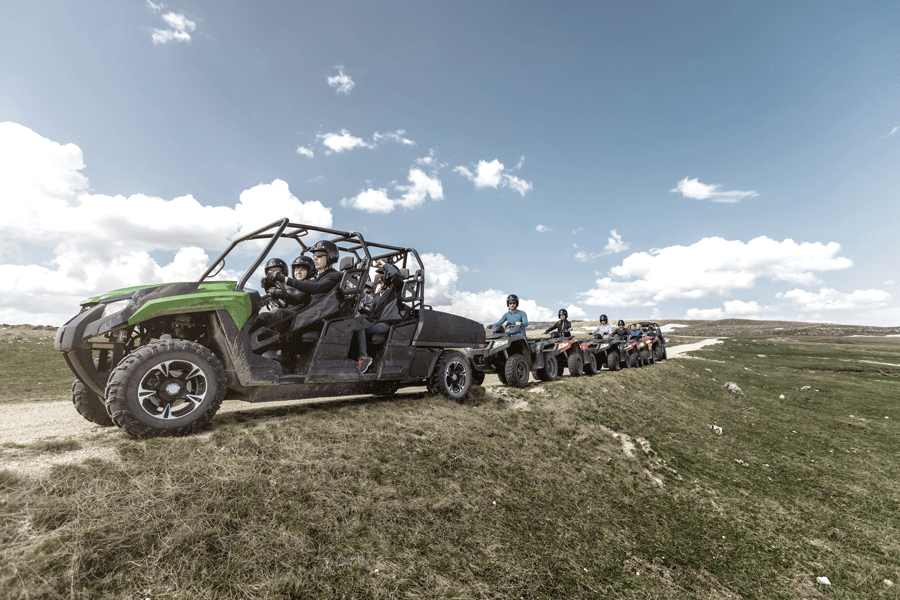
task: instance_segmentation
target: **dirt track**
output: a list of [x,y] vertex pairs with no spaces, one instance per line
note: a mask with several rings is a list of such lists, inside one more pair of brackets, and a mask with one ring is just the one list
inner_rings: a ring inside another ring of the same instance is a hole
[[[88,422],[76,412],[69,397],[55,401],[32,403],[0,404],[0,455],[2,467],[31,475],[43,473],[50,465],[80,462],[88,458],[115,459],[114,445],[125,435],[116,427],[104,427]],[[258,412],[265,416],[265,408],[315,403],[331,399],[308,399],[254,404],[238,401],[225,401],[217,414],[237,411]],[[31,446],[38,443],[73,441],[79,443],[80,449],[61,452],[39,452],[15,446]],[[720,341],[716,339],[707,339],[667,349],[669,358],[678,358],[686,353]],[[486,377],[485,387],[489,388],[501,385],[495,375]],[[407,388],[407,392],[425,392],[424,388]]]

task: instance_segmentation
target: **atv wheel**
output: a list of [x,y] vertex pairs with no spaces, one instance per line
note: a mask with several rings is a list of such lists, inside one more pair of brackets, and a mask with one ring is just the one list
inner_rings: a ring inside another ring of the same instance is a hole
[[445,351],[439,356],[430,380],[431,384],[435,391],[456,402],[460,403],[464,401],[472,384],[472,370],[471,365],[467,357],[459,352],[451,351]]
[[635,368],[639,366],[639,358],[636,351],[631,351],[627,353],[626,360],[626,366],[629,368]]
[[224,369],[218,358],[208,349],[197,343],[184,340],[161,340],[143,346],[121,361],[111,374],[106,389],[108,410],[114,422],[131,436],[138,438],[190,434],[204,427],[217,411],[224,397],[227,383]]
[[83,383],[80,379],[76,378],[73,382],[72,389],[72,400],[76,411],[87,420],[91,422],[105,427],[115,425],[112,419],[107,413],[105,403],[97,394]]
[[545,382],[556,380],[559,376],[558,364],[556,356],[551,356],[546,358],[544,368],[538,369],[536,372],[538,379]]
[[506,380],[505,365],[507,363],[504,363],[503,367],[499,369],[496,373],[498,377],[498,378],[503,385],[509,385],[507,379]]
[[472,385],[483,385],[485,377],[485,373],[472,368]]
[[510,355],[505,365],[505,385],[520,388],[524,388],[528,384],[529,374],[528,362],[522,354],[515,353]]
[[653,364],[654,360],[653,356],[649,348],[645,348],[641,350],[641,354],[642,360],[644,365],[649,365]]
[[657,345],[655,349],[655,358],[656,362],[659,362],[665,360],[665,356],[663,347],[661,345]]
[[619,358],[618,354],[614,352],[610,352],[607,356],[607,366],[610,371],[617,371],[620,369]]
[[575,353],[569,355],[567,361],[570,377],[578,377],[582,375],[584,370],[584,365],[582,356]]
[[599,369],[599,367],[597,363],[596,356],[592,351],[587,354],[587,359],[584,364],[584,373],[587,375],[593,375],[597,373]]

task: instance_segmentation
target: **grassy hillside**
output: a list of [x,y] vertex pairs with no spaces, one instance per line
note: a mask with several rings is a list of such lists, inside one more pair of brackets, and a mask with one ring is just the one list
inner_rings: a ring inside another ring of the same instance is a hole
[[[777,340],[730,339],[694,353],[701,359],[672,360],[650,367],[513,389],[479,389],[465,407],[419,393],[398,394],[394,399],[306,408],[252,409],[217,416],[213,432],[185,439],[115,440],[119,460],[63,466],[36,480],[0,470],[0,595],[12,598],[811,598],[899,598],[900,584],[900,486],[898,482],[900,345],[896,340],[806,338]],[[58,443],[21,449],[25,452],[65,452],[81,445]],[[736,382],[742,394],[722,387]]]

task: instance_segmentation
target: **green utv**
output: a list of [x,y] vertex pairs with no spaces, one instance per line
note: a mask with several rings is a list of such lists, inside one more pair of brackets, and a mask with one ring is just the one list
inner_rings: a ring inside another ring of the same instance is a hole
[[[254,402],[369,394],[390,395],[402,387],[422,385],[460,403],[467,396],[474,376],[470,362],[462,350],[485,342],[484,328],[473,320],[433,310],[424,300],[425,271],[417,250],[367,242],[362,235],[295,223],[282,219],[237,239],[203,273],[197,281],[125,288],[83,300],[80,313],[58,329],[55,344],[76,376],[73,386],[73,403],[82,417],[102,425],[117,425],[136,438],[190,434],[208,424],[225,398]],[[278,322],[254,327],[254,323],[269,302],[248,283],[274,249],[287,255],[309,252],[305,237],[334,241],[339,249],[341,281],[327,294]],[[399,296],[400,318],[389,322],[389,332],[371,337],[367,350],[374,364],[363,374],[358,367],[357,331],[373,324],[356,310],[371,269],[379,262],[396,267],[402,279]],[[245,271],[233,271],[236,281],[214,280],[225,268],[226,257],[249,264]]]

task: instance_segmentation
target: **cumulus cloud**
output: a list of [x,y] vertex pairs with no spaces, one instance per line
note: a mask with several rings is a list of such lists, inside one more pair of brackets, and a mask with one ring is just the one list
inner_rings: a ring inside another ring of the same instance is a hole
[[551,231],[551,228],[548,227],[543,225],[544,224],[540,224],[536,226],[536,231],[543,233],[544,232]]
[[[404,145],[415,146],[415,142],[405,137],[405,131],[401,129],[386,133],[374,133],[371,141],[352,135],[348,129],[343,129],[338,133],[331,132],[322,134],[317,134],[317,138],[326,149],[323,153],[327,155],[344,152],[358,148],[376,149],[384,141],[398,142]],[[298,147],[298,153],[306,154]],[[311,156],[312,149],[304,149],[309,151]]]
[[605,249],[606,253],[619,253],[628,249],[630,245],[629,243],[625,243],[615,229],[610,231],[610,237],[608,238],[608,242],[604,249]]
[[777,295],[792,302],[796,307],[809,311],[836,310],[849,310],[880,308],[887,307],[892,295],[884,291],[875,289],[857,290],[850,293],[845,293],[829,288],[823,287],[817,292],[812,292],[800,289],[796,289]]
[[309,158],[314,158],[314,152],[312,148],[307,147],[297,146],[296,153]]
[[338,71],[338,75],[327,77],[327,81],[328,85],[336,89],[336,93],[341,94],[348,95],[355,86],[355,84],[351,77],[345,74],[343,70],[343,66],[337,66]]
[[684,318],[695,320],[714,320],[730,318],[760,319],[762,314],[771,310],[767,307],[760,306],[756,301],[747,302],[736,300],[724,302],[723,307],[704,309],[692,308],[687,310]]
[[[505,172],[505,167],[498,159],[488,162],[481,159],[475,168],[474,173],[464,166],[456,166],[453,171],[460,174],[474,183],[477,189],[507,187],[519,193],[523,197],[529,191],[533,189],[532,183],[509,174]],[[516,168],[520,168],[523,157]]]
[[[196,28],[196,23],[186,17],[183,13],[168,12],[161,15],[161,19],[166,23],[166,28],[153,28],[151,35],[152,41],[154,45],[164,44],[171,42],[185,42],[189,43],[191,40],[191,34]],[[155,4],[149,0],[146,2],[153,13],[159,14],[165,6],[163,3]]]
[[[506,310],[506,297],[510,293],[492,289],[479,292],[462,291],[457,288],[459,273],[465,269],[456,265],[441,254],[427,253],[421,255],[426,274],[426,301],[438,310],[466,317],[484,323],[492,323],[498,320]],[[556,320],[556,312],[538,305],[535,301],[523,297],[520,293],[520,309],[525,311],[530,321],[545,321]]]
[[684,197],[699,200],[709,200],[720,203],[739,203],[743,198],[759,196],[756,191],[720,191],[721,185],[717,184],[706,184],[699,182],[697,178],[691,179],[686,177],[678,183],[676,187],[669,191],[673,193],[681,193]]
[[790,239],[778,241],[762,236],[746,242],[715,237],[705,238],[690,246],[676,246],[632,254],[624,259],[622,264],[610,270],[608,276],[597,279],[594,288],[579,295],[586,304],[608,306],[653,306],[660,302],[678,299],[697,299],[713,295],[728,296],[735,290],[752,289],[759,277],[802,285],[821,284],[815,273],[848,268],[853,265],[850,259],[838,256],[840,245],[836,243],[798,243]]
[[[24,243],[41,253],[41,264],[0,264],[0,276],[17,291],[0,297],[0,322],[35,322],[36,306],[47,324],[57,324],[71,315],[80,298],[125,286],[175,280],[196,280],[210,260],[204,248],[219,253],[236,237],[287,215],[300,222],[331,228],[332,211],[316,201],[303,202],[296,198],[281,179],[244,190],[234,207],[204,205],[189,195],[168,200],[141,194],[112,196],[90,192],[88,179],[80,172],[85,168],[82,152],[75,144],[58,144],[17,123],[0,123],[0,197],[18,199],[9,205],[0,224],[0,239],[12,244]],[[175,255],[165,264],[159,262],[158,254]],[[4,251],[4,262],[16,257]],[[31,260],[20,253],[21,262]]]
[[340,201],[341,206],[352,208],[374,213],[389,213],[399,207],[409,209],[417,207],[424,203],[429,196],[433,200],[442,200],[444,196],[441,181],[436,177],[431,177],[418,168],[411,168],[408,177],[409,185],[394,184],[395,191],[401,193],[399,198],[391,198],[387,188],[374,189],[370,188],[351,198],[345,198]]
[[415,142],[403,136],[407,133],[401,129],[395,130],[397,131],[382,134],[376,132],[373,136],[373,140],[375,144],[379,144],[383,140],[393,141],[404,145],[415,146]]

